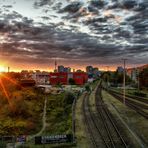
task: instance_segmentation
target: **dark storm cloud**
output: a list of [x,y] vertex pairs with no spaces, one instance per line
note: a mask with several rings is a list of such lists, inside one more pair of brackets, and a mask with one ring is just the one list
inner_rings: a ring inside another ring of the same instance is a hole
[[77,1],[78,2],[73,2],[65,7],[58,12],[64,12],[75,13],[82,7],[82,3]]
[[[41,22],[38,27],[35,26],[33,20],[23,16],[18,13],[14,11],[8,14],[1,14],[2,19],[0,19],[0,33],[3,35],[8,32],[6,41],[0,44],[0,48],[4,57],[11,57],[17,61],[24,61],[32,63],[43,63],[55,58],[61,58],[66,60],[77,61],[92,63],[117,63],[124,57],[130,58],[136,63],[147,63],[148,43],[147,44],[148,38],[147,34],[148,32],[148,21],[147,23],[148,10],[147,6],[141,10],[139,9],[143,6],[142,4],[138,6],[136,2],[129,1],[123,4],[115,3],[111,6],[105,7],[108,9],[125,8],[134,11],[138,11],[138,13],[133,16],[129,17],[118,25],[113,26],[107,22],[115,18],[115,15],[105,16],[96,16],[100,9],[103,9],[106,5],[106,3],[99,1],[92,1],[88,7],[87,11],[89,11],[94,17],[82,21],[82,24],[89,27],[96,34],[83,33],[79,31],[72,31],[76,29],[76,27],[71,25],[69,30],[61,28],[65,25],[64,22],[57,24],[45,24]],[[61,8],[61,4],[57,2],[56,9],[60,8],[62,9],[56,11],[60,14],[67,14],[64,19],[72,20],[75,18],[85,18],[86,13],[86,9],[81,9],[83,5],[81,2],[76,2]],[[35,2],[35,7],[42,7],[45,5],[52,5],[55,1],[42,0]],[[42,20],[48,20],[52,16],[42,16]],[[17,21],[18,18],[22,21]],[[134,61],[135,56],[137,61]]]
[[42,7],[46,5],[52,5],[54,2],[54,0],[38,0],[34,3],[34,7],[39,8],[37,7]]
[[[17,59],[20,55],[23,55],[22,60],[29,59],[29,61],[41,63],[39,62],[45,62],[51,58],[60,57],[67,59],[77,59],[88,60],[89,58],[110,57],[118,56],[120,59],[123,52],[123,51],[118,49],[122,48],[121,46],[117,46],[113,44],[103,45],[105,44],[98,44],[96,39],[91,38],[90,36],[85,34],[79,33],[80,34],[75,33],[71,33],[71,31],[62,31],[58,30],[56,31],[53,26],[48,27],[46,26],[39,28],[34,28],[36,27],[28,28],[24,28],[24,30],[28,29],[28,33],[24,32],[22,29],[20,30],[23,35],[13,35],[13,33],[8,36],[12,38],[12,43],[3,43],[1,46],[2,49],[4,49],[3,53],[5,56],[9,56],[13,57]],[[129,55],[133,56],[136,53],[140,53],[144,48],[145,47],[137,47],[134,51],[131,46],[128,51],[128,49],[126,49],[127,51],[125,55],[131,54]],[[21,43],[22,44],[19,43],[23,40],[25,41]],[[110,59],[106,60],[106,62],[110,61]],[[137,48],[141,50],[138,52]],[[39,59],[41,60],[36,60]]]

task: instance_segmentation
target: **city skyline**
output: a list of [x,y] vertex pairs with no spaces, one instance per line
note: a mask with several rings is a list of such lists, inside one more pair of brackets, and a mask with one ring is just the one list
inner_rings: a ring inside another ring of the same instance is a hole
[[[77,71],[81,70],[85,72],[87,71],[87,67],[92,66],[94,68],[98,68],[99,71],[117,71],[118,68],[123,68],[123,64],[119,65],[116,66],[116,67],[104,66],[87,65],[84,67],[80,67],[82,66],[75,68],[70,66],[60,65],[62,64],[58,65],[57,63],[56,70],[56,71],[60,71],[59,70],[58,66],[63,66],[64,68],[68,68],[69,70],[69,67],[71,72],[75,71],[79,70]],[[53,68],[47,67],[46,69],[42,69],[37,67],[38,68],[34,67],[36,68],[30,68],[18,69],[16,70],[11,67],[7,66],[1,66],[0,64],[0,72],[14,72],[29,71],[39,71],[43,72],[41,71],[51,72],[55,72],[55,66],[54,64]],[[148,64],[144,64],[140,65],[132,67],[130,66],[126,66],[126,69],[129,70],[136,68],[147,67]]]
[[148,63],[148,45],[147,41],[148,37],[147,23],[145,19],[147,16],[147,5],[146,0],[135,0],[132,4],[121,1],[115,4],[110,0],[105,0],[100,3],[97,1],[89,1],[85,0],[73,1],[64,0],[60,1],[30,0],[31,1],[23,0],[4,0],[0,2],[0,66],[1,72],[4,67],[11,67],[12,70],[17,71],[24,69],[29,69],[54,70],[54,60],[56,59],[60,64],[77,69],[83,69],[88,65],[93,65],[96,67],[100,67],[105,70],[108,65],[112,71],[117,67],[123,65],[122,58],[128,58],[127,67],[137,67]]

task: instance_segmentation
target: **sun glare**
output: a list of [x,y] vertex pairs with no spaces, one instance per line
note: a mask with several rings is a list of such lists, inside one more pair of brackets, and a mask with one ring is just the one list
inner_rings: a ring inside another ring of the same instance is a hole
[[4,72],[5,70],[6,69],[2,66],[0,66],[0,72]]

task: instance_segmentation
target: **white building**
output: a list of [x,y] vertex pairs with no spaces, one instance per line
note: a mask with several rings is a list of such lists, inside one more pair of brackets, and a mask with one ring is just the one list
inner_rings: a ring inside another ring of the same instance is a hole
[[36,72],[32,73],[32,79],[36,81],[36,84],[49,84],[49,73],[47,72]]

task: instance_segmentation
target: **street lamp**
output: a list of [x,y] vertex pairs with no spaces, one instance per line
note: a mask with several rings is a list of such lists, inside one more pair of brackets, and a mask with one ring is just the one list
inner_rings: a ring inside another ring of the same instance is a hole
[[126,69],[125,70],[126,60],[128,59],[122,59],[124,63],[124,71],[123,84],[123,102],[125,105],[125,81]]

